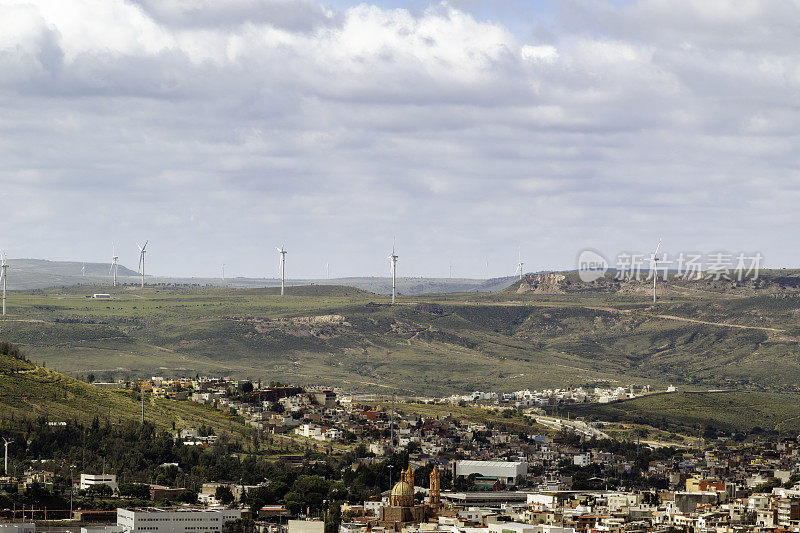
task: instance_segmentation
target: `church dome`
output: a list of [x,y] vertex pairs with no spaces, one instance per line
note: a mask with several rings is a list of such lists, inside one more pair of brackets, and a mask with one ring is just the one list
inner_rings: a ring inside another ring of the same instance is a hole
[[414,503],[414,489],[406,481],[399,481],[394,486],[391,492],[390,502],[392,506],[401,507],[411,507]]

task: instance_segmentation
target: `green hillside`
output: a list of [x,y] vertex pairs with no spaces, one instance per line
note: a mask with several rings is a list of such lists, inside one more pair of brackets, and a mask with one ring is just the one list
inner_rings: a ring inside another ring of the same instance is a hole
[[667,430],[676,430],[696,434],[702,429],[707,434],[715,430],[727,432],[738,431],[746,432],[775,431],[780,422],[782,434],[797,434],[800,430],[800,402],[773,395],[754,393],[728,392],[708,393],[677,393],[656,395],[607,404],[594,404],[574,408],[570,406],[570,411],[579,416],[593,416],[602,420],[649,425]]
[[[4,419],[36,418],[43,417],[49,421],[71,421],[88,422],[97,416],[100,420],[115,423],[140,420],[141,412],[140,397],[132,391],[110,390],[102,389],[32,363],[7,355],[0,354],[0,425]],[[198,428],[204,425],[221,430],[242,433],[246,431],[244,426],[234,418],[230,418],[217,411],[192,402],[160,399],[145,399],[145,419],[162,429],[182,428]]]
[[[21,344],[32,359],[73,376],[93,373],[101,378],[190,375],[238,376],[296,383],[340,385],[352,390],[407,394],[445,394],[475,390],[509,390],[603,383],[676,384],[686,388],[731,388],[793,394],[800,392],[800,293],[791,287],[792,275],[769,275],[770,282],[757,289],[707,290],[707,283],[668,289],[655,308],[645,296],[631,290],[560,290],[569,279],[541,284],[534,290],[501,292],[404,296],[392,307],[388,297],[348,287],[318,285],[287,288],[286,296],[279,296],[276,289],[235,289],[219,287],[84,287],[14,292],[9,295],[9,316],[0,321],[0,338]],[[86,298],[94,292],[110,292],[112,300]]]

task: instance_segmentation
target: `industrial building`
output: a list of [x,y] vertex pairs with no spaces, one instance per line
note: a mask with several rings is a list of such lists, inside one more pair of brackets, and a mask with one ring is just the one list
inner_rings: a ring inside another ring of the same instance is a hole
[[455,462],[454,469],[454,477],[466,477],[473,474],[483,477],[492,478],[497,478],[499,481],[508,485],[516,485],[517,476],[527,477],[528,463],[524,461],[490,461],[460,460]]
[[219,533],[226,522],[241,518],[242,511],[230,509],[174,508],[134,508],[130,509],[122,508],[117,509],[117,525],[124,533],[147,532],[170,533]]

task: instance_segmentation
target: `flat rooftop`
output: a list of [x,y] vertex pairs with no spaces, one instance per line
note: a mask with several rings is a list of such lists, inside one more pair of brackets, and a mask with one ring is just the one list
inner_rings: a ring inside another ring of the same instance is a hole
[[167,508],[157,507],[128,507],[124,508],[118,508],[117,511],[121,510],[135,512],[164,513],[169,512],[169,513],[182,512],[208,512],[208,513],[224,511],[230,509],[220,508],[216,508],[194,507],[190,508],[184,507]]

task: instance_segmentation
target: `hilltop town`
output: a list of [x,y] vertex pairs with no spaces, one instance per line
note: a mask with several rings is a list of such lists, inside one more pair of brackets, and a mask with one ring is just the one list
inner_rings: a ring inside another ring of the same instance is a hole
[[[197,522],[197,528],[300,533],[357,533],[373,531],[479,533],[583,533],[605,531],[680,531],[724,532],[797,531],[800,526],[800,459],[796,437],[774,432],[670,442],[617,440],[606,434],[617,427],[609,422],[565,418],[558,410],[583,404],[606,404],[676,391],[640,387],[548,390],[507,393],[482,392],[438,398],[400,398],[350,393],[331,387],[303,387],[196,376],[191,379],[154,378],[135,382],[92,382],[97,389],[133,389],[140,394],[143,422],[116,429],[94,422],[87,427],[68,420],[35,424],[5,421],[5,426],[27,432],[31,445],[10,444],[6,475],[0,481],[0,506],[6,501],[4,514],[20,532],[40,526],[82,526],[88,532],[172,531],[178,521]],[[148,421],[155,398],[176,402],[196,402],[230,417],[231,423],[249,428],[251,441],[237,441],[226,428],[184,427],[160,435]],[[140,470],[125,467],[127,451],[108,452],[108,447],[137,426],[144,446],[164,450],[151,458],[142,450]],[[92,443],[70,442],[69,435],[82,435]],[[69,456],[84,466],[65,462]],[[51,446],[64,441],[63,451]]]

